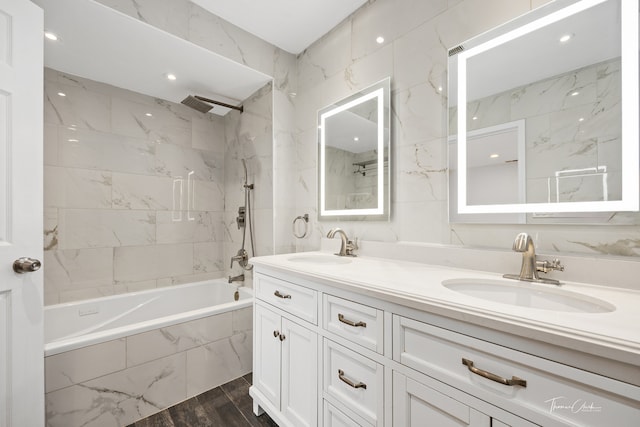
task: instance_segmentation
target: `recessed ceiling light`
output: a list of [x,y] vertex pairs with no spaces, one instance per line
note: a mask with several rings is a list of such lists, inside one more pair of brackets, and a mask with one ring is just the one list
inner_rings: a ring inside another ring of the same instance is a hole
[[576,91],[572,93],[571,92],[571,96],[576,96],[580,94],[578,93],[580,92]]
[[145,113],[145,116],[150,117],[154,116],[153,115],[152,113]]
[[492,154],[488,157],[492,158],[496,158],[500,157],[500,155],[496,153]]
[[565,43],[571,39],[572,38],[572,34],[565,34],[567,35],[563,35],[559,40],[561,43]]
[[68,142],[79,142],[79,140],[77,139],[68,139]]
[[384,37],[380,36],[379,35],[376,39],[376,42],[379,44],[385,43],[383,42],[385,41]]
[[582,117],[578,119],[579,122],[583,122],[585,119]]
[[477,116],[473,116],[472,119],[472,120],[476,120],[479,118]]
[[358,138],[357,136],[352,139],[356,142],[360,141],[359,140],[359,136]]
[[438,86],[438,91],[441,92],[443,91],[443,87],[442,86]]
[[167,79],[173,81],[175,81],[177,78],[174,74],[170,73],[169,72],[166,76]]
[[58,36],[54,33],[50,32],[45,32],[44,35],[47,39],[54,41],[56,41],[58,40]]
[[57,95],[59,95],[61,97],[66,97],[66,94],[62,92],[58,92]]

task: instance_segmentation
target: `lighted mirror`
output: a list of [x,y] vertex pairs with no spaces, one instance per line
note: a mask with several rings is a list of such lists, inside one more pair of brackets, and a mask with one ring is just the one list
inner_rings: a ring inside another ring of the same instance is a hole
[[322,109],[318,112],[319,148],[319,218],[335,220],[360,220],[364,219],[389,220],[389,200],[390,88],[390,78],[387,78],[355,94]]
[[[525,222],[533,216],[580,216],[584,213],[639,211],[638,90],[638,2],[622,0],[556,0],[504,25],[461,44],[449,51],[449,121],[450,205],[452,222]],[[471,215],[475,221],[458,220]]]

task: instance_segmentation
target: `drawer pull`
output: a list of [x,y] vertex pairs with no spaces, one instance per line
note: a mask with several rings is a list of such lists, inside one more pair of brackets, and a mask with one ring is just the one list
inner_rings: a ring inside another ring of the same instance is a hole
[[468,367],[468,370],[475,374],[496,382],[506,385],[511,386],[519,385],[518,386],[526,387],[527,381],[514,376],[512,376],[512,379],[508,379],[481,369],[474,367],[474,362],[468,359],[462,358],[462,363]]
[[284,295],[279,292],[281,291],[276,290],[274,293],[275,296],[279,298],[286,299],[291,299],[291,295],[285,294]]
[[338,375],[339,379],[351,387],[356,389],[361,388],[365,389],[368,388],[366,384],[361,382],[355,383],[351,380],[345,377],[344,371],[343,371],[339,369],[338,371]]
[[341,322],[354,327],[366,327],[366,323],[361,321],[357,322],[354,322],[345,318],[344,315],[339,313],[338,316],[338,320]]

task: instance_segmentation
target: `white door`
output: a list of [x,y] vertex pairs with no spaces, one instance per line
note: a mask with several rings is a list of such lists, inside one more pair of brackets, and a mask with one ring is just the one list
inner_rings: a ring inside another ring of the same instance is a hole
[[283,317],[282,322],[282,353],[281,376],[282,380],[281,391],[281,410],[285,417],[298,427],[309,427],[317,425],[318,389],[317,369],[318,365],[318,338],[317,334]]
[[[28,0],[0,0],[0,427],[38,427],[44,425],[43,294],[41,271],[18,274],[13,269],[14,261],[22,257],[42,259],[42,196],[43,62],[43,11]],[[36,263],[27,261],[21,265],[26,269],[38,267]]]
[[253,372],[253,384],[257,388],[267,397],[276,408],[280,409],[280,383],[281,349],[282,347],[280,339],[281,333],[281,316],[256,303],[254,313],[254,349]]

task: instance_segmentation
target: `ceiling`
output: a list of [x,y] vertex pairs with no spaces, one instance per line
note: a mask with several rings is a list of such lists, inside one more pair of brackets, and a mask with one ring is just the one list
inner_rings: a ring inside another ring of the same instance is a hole
[[[56,41],[45,40],[45,66],[60,71],[158,98],[178,103],[191,93],[237,106],[270,81],[272,77],[245,66],[92,0],[31,0],[44,9],[46,31],[54,32],[60,38]],[[217,0],[197,0],[195,2],[248,31],[291,52],[299,52],[336,25],[367,0],[272,0],[268,2],[252,0],[221,1]],[[223,116],[231,109],[215,106],[211,112]],[[170,82],[166,77],[170,72],[178,78]]]
[[216,15],[254,35],[290,53],[298,54],[333,28],[368,0],[253,0],[191,0],[191,1]]

